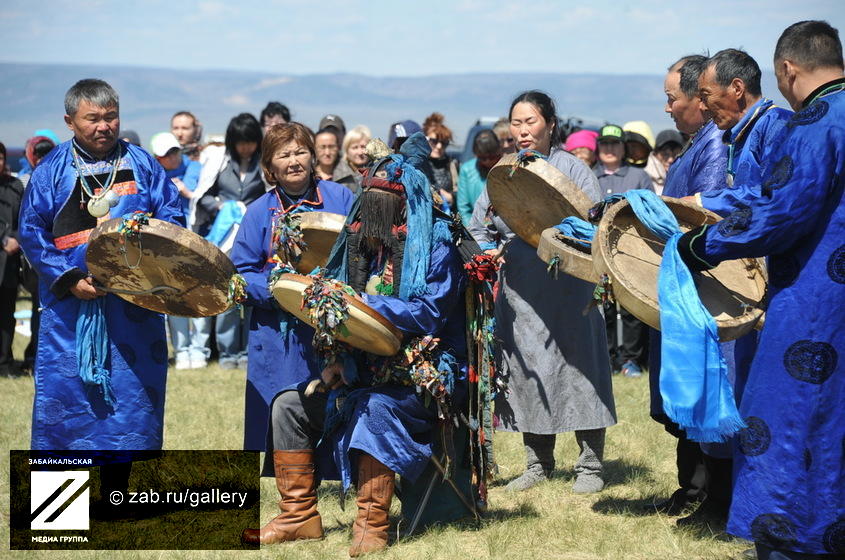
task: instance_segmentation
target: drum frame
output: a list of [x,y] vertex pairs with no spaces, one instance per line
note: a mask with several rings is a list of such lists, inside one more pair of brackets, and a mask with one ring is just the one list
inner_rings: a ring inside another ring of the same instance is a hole
[[[392,356],[399,351],[403,337],[402,332],[394,326],[383,316],[362,302],[344,293],[349,313],[347,320],[346,328],[350,332],[350,336],[338,335],[338,339],[356,348],[381,356]],[[313,278],[305,275],[289,273],[281,275],[272,288],[272,294],[282,308],[313,327],[308,310],[302,303],[302,293],[304,289],[313,283]],[[365,322],[367,318],[375,322],[372,325],[378,336],[362,337],[362,333],[354,333],[349,321]],[[281,288],[295,284],[300,293],[298,298],[283,298],[277,293]]]
[[[608,208],[601,220],[592,246],[593,264],[598,274],[607,274],[611,280],[614,296],[621,305],[639,319],[656,329],[660,330],[659,309],[658,302],[635,285],[625,276],[620,280],[620,269],[614,264],[613,255],[620,235],[631,234],[642,238],[650,244],[664,245],[640,223],[636,223],[633,228],[637,230],[636,234],[626,233],[614,224],[620,213],[633,212],[628,202],[623,199]],[[766,283],[765,262],[761,259],[738,259],[745,263],[749,281],[757,283],[761,298],[757,301],[733,292],[735,298],[742,298],[753,302],[755,306],[748,309],[741,315],[724,318],[715,318],[717,324],[720,340],[725,341],[737,339],[751,331],[763,319],[764,311],[761,307],[765,303]],[[717,214],[696,205],[666,196],[662,197],[678,220],[683,231],[706,224],[713,224],[722,219]],[[717,279],[712,271],[706,271],[701,274],[710,277],[727,290],[723,283]]]
[[584,281],[596,284],[600,281],[600,276],[595,269],[591,253],[592,249],[582,251],[568,244],[566,240],[559,239],[562,233],[554,227],[543,230],[537,248],[537,256],[546,263],[551,263],[557,256],[556,269],[559,271]]
[[[230,259],[217,247],[190,230],[174,224],[153,218],[149,218],[148,224],[141,225],[136,237],[125,238],[119,231],[124,218],[113,218],[98,225],[89,236],[86,252],[86,263],[89,271],[97,282],[103,285],[104,289],[131,303],[148,310],[176,316],[201,317],[216,315],[232,307],[228,297],[229,283],[236,270]],[[155,239],[179,240],[181,245],[205,260],[208,265],[201,267],[193,267],[181,275],[163,265],[174,262],[167,255],[154,255]],[[167,289],[175,276],[197,279],[196,283],[185,289]],[[209,272],[220,284],[214,293],[215,282],[199,282],[195,273],[198,268]],[[131,273],[122,277],[114,270],[124,266]],[[155,262],[156,266],[144,268],[143,263],[151,261]],[[104,269],[106,259],[115,266]],[[190,306],[186,302],[192,295],[195,301]],[[124,281],[123,285],[115,285],[117,281]]]
[[[595,203],[567,176],[551,164],[540,158],[520,163],[516,154],[507,154],[490,170],[487,180],[487,190],[492,205],[495,211],[514,233],[531,246],[537,249],[542,232],[546,229],[558,224],[567,216],[577,216],[586,219],[588,211]],[[540,181],[544,182],[546,186],[542,187]]]

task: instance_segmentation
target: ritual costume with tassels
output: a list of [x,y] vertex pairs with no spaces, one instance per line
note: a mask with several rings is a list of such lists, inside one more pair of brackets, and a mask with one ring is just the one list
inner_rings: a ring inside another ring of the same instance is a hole
[[[150,212],[153,218],[184,225],[179,192],[165,176],[163,168],[144,150],[121,141],[104,161],[91,157],[73,140],[57,145],[35,170],[26,190],[20,216],[21,246],[38,274],[42,311],[35,371],[35,396],[32,426],[32,449],[144,450],[161,448],[168,353],[163,315],[139,307],[110,294],[87,303],[73,296],[69,290],[88,274],[85,258],[88,236],[100,221],[137,212]],[[77,321],[86,318],[81,309],[97,306],[102,328],[90,331],[96,339],[84,340],[77,336]],[[88,352],[86,345],[100,345],[103,362],[92,368],[91,363],[82,363]],[[93,203],[107,203],[99,219],[87,211]],[[106,196],[89,197],[88,191]],[[102,185],[106,192],[90,188]]]
[[[279,248],[291,259],[297,258],[295,246],[287,254],[284,247],[296,243],[297,225],[292,219],[301,212],[318,211],[347,215],[352,205],[353,194],[345,187],[336,183],[321,180],[316,182],[300,196],[293,198],[277,186],[257,199],[249,206],[236,236],[231,256],[234,265],[246,281],[246,297],[244,304],[252,307],[248,348],[248,364],[245,401],[244,450],[265,450],[268,423],[270,416],[270,403],[279,392],[318,378],[321,370],[311,343],[314,332],[312,328],[280,308],[268,289],[271,270],[280,263]],[[265,476],[273,476],[271,470]]]
[[[314,287],[306,292],[305,306],[333,316],[343,315],[343,309],[332,303],[332,291],[360,294],[362,300],[398,328],[404,335],[401,350],[392,357],[378,357],[332,341],[332,329],[318,326],[315,341],[318,353],[329,363],[342,364],[344,385],[334,391],[309,395],[300,390],[282,392],[273,403],[272,414],[273,456],[283,512],[259,531],[262,544],[323,536],[322,523],[317,509],[316,480],[340,478],[344,494],[352,483],[357,483],[358,516],[353,527],[352,557],[383,548],[387,542],[388,515],[396,474],[414,482],[429,463],[439,420],[451,426],[467,397],[467,341],[464,292],[467,278],[446,217],[433,210],[431,181],[423,171],[430,149],[425,136],[418,132],[403,143],[402,152],[376,162],[365,177],[363,189],[353,207],[324,272],[314,277]],[[244,540],[257,539],[259,534],[247,531]]]
[[[497,360],[508,391],[499,393],[496,402],[496,414],[503,430],[523,432],[527,458],[526,472],[511,489],[521,489],[548,476],[554,468],[555,434],[574,431],[582,451],[575,468],[585,492],[601,490],[602,458],[606,427],[616,424],[616,416],[604,322],[598,309],[593,307],[584,315],[584,309],[592,302],[593,286],[569,275],[552,276],[534,248],[518,238],[496,214],[485,188],[475,205],[470,231],[483,250],[487,250],[505,244],[504,261],[495,308],[496,334],[499,341]],[[553,149],[547,160],[563,172],[594,202],[601,200],[597,177],[577,158],[562,150]]]
[[740,433],[735,456],[735,480],[727,531],[768,547],[809,554],[845,555],[845,413],[845,331],[842,327],[845,310],[845,150],[845,77],[819,86],[804,102],[804,107],[788,120],[784,136],[767,154],[759,186],[760,196],[719,223],[691,230],[678,241],[678,253],[691,270],[706,270],[727,259],[768,256],[769,303],[765,322],[740,405],[740,413],[746,426]]

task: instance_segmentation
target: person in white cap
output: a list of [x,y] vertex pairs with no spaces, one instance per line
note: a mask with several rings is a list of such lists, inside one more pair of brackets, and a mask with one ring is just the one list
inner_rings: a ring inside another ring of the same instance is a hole
[[[183,154],[181,145],[175,135],[170,132],[161,132],[152,136],[150,144],[151,150],[156,159],[165,170],[166,177],[171,180],[178,189],[181,196],[181,205],[183,216],[187,217],[189,201],[197,185],[201,169],[201,163],[191,160]],[[196,342],[190,328],[190,320],[185,317],[168,316],[168,325],[170,330],[171,342],[175,352],[175,367],[179,370],[205,367],[207,362],[204,351],[200,347],[194,348]]]

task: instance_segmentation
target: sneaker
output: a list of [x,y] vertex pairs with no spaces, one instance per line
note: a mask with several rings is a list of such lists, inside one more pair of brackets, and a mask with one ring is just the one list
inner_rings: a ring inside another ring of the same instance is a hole
[[637,378],[642,376],[642,371],[638,365],[634,362],[629,360],[624,363],[621,370],[622,374],[626,377],[633,378]]
[[192,369],[201,369],[207,367],[207,359],[204,357],[196,357],[190,359]]
[[248,368],[248,360],[247,356],[242,356],[237,360],[237,364],[238,368],[246,371]]
[[220,360],[218,363],[219,367],[224,370],[233,370],[238,369],[238,362],[235,360],[229,359],[227,360]]
[[175,370],[185,370],[192,369],[192,364],[189,356],[185,355],[177,355],[175,362]]

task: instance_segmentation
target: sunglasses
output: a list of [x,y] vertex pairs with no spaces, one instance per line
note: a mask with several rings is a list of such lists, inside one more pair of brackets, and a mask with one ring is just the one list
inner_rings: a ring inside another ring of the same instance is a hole
[[437,144],[441,144],[444,148],[448,147],[448,146],[450,142],[449,140],[444,140],[431,137],[428,137],[427,139],[429,143],[434,148]]

